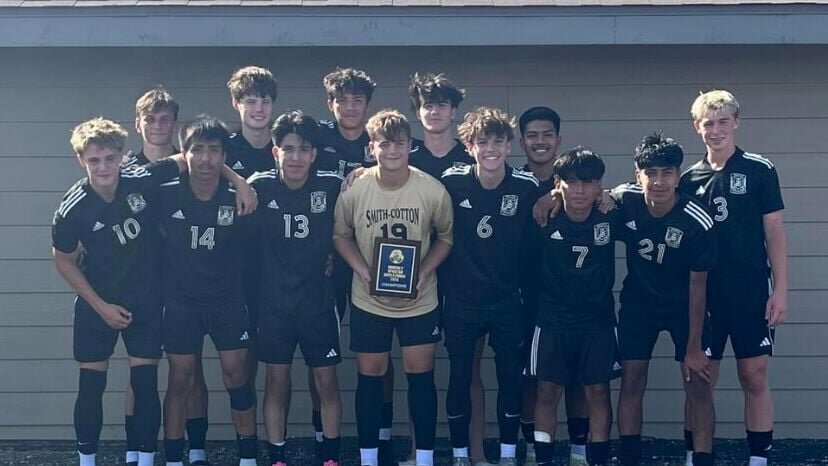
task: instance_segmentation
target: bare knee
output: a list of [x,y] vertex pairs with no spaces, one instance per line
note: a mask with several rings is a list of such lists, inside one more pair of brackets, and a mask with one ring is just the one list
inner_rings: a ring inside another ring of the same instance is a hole
[[537,396],[536,403],[546,406],[556,406],[563,392],[563,387],[559,385],[547,382],[539,382],[537,385]]
[[338,382],[335,365],[330,367],[318,368],[314,369],[314,381],[320,398],[329,399],[336,396],[338,392]]
[[740,367],[738,372],[740,383],[744,391],[749,394],[754,394],[758,395],[767,392],[769,388],[768,383],[767,365],[756,365],[748,367]]

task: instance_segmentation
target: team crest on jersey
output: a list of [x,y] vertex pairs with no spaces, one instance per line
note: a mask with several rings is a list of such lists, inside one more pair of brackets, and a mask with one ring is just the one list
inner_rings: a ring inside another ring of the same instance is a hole
[[597,246],[602,246],[608,244],[610,240],[610,224],[607,222],[603,222],[598,224],[594,225],[594,244]]
[[311,193],[311,203],[310,207],[311,213],[321,213],[325,212],[327,208],[326,203],[326,192],[322,191],[316,191]]
[[745,194],[747,190],[747,182],[745,174],[737,173],[731,173],[730,178],[730,194]]
[[368,146],[364,146],[364,162],[368,163],[372,163],[376,161],[375,157],[373,155],[370,150]]
[[133,213],[137,213],[145,209],[147,204],[141,193],[132,193],[127,196],[127,202],[130,208]]
[[665,242],[668,247],[675,248],[679,248],[683,235],[683,231],[677,228],[673,227],[668,227],[665,236]]
[[513,216],[516,214],[519,200],[517,195],[503,195],[501,204],[500,213],[503,216]]
[[234,221],[234,212],[235,208],[232,206],[219,206],[217,218],[217,224],[220,226],[228,226],[233,225]]
[[457,161],[456,161],[452,163],[452,168],[460,168],[466,166],[467,164],[463,162]]

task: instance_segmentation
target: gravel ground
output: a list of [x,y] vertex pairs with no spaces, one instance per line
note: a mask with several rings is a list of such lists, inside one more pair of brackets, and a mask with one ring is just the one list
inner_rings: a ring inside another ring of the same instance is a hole
[[[1,441],[0,446],[0,465],[19,466],[62,466],[78,464],[73,442],[61,441]],[[828,465],[828,440],[785,439],[774,441],[773,465]],[[683,442],[672,440],[645,438],[643,464],[653,466],[678,466],[684,463]],[[746,461],[744,440],[722,440],[716,440],[717,465],[744,465]],[[313,466],[314,453],[312,439],[303,438],[288,440],[288,464],[292,466]],[[237,463],[233,442],[208,442],[208,454],[214,466],[232,466]],[[124,442],[102,442],[98,457],[98,464],[102,466],[124,465]],[[342,445],[342,466],[358,466],[356,438],[345,438]],[[447,441],[441,438],[438,442],[436,465],[450,465],[450,449]],[[559,459],[556,465],[565,465],[568,446],[564,441],[556,446]],[[407,451],[407,438],[395,438],[397,452]],[[488,441],[486,447],[487,453],[493,457],[497,452],[496,442]],[[267,465],[266,450],[261,447],[259,465]],[[156,459],[156,465],[163,465],[160,455]],[[519,457],[524,451],[519,447]]]

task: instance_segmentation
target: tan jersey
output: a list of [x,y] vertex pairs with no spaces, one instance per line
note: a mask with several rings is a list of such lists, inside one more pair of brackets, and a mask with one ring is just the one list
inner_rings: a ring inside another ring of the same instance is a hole
[[[430,248],[432,231],[436,231],[439,240],[452,245],[453,212],[450,197],[441,183],[418,169],[410,167],[410,177],[403,186],[395,190],[386,190],[379,185],[377,177],[380,168],[375,166],[366,170],[339,199],[336,205],[334,239],[353,239],[370,269],[375,237],[389,237],[420,241],[422,245],[420,260],[425,258]],[[394,318],[405,318],[425,314],[435,309],[438,303],[436,273],[431,273],[424,281],[416,299],[371,296],[360,279],[354,275],[352,287],[352,300],[357,307],[373,314]]]

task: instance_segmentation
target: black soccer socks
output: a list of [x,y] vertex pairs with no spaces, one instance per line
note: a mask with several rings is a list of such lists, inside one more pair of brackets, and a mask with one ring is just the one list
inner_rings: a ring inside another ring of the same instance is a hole
[[407,373],[408,387],[408,400],[409,410],[414,428],[417,450],[433,450],[436,436],[437,402],[437,397],[433,370],[421,373]]
[[80,369],[78,394],[74,408],[74,422],[78,447],[78,451],[83,454],[92,454],[96,452],[101,431],[103,411],[102,404],[102,396],[106,387],[107,377],[106,372],[87,369]]
[[134,395],[134,405],[133,428],[138,450],[142,452],[155,452],[157,448],[157,441],[161,419],[161,407],[157,387],[157,365],[138,365],[130,368],[130,382]]

